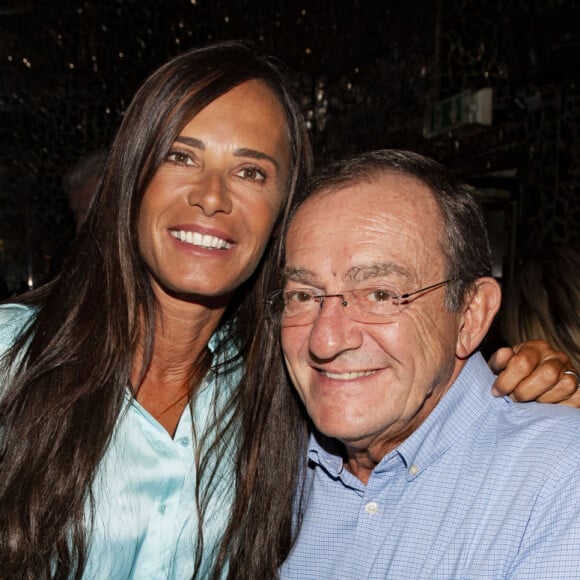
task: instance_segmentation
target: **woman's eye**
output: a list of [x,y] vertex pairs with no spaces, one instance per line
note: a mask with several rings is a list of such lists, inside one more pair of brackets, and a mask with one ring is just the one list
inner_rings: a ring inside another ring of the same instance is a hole
[[252,166],[248,166],[243,168],[235,174],[245,179],[256,181],[262,181],[266,179],[266,174],[260,169],[256,167]]
[[177,165],[184,166],[191,166],[195,164],[192,158],[188,153],[180,151],[170,151],[167,157],[167,161],[168,161]]

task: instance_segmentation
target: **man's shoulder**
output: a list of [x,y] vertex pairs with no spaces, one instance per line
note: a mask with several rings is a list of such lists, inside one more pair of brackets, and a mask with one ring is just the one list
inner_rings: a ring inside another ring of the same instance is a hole
[[523,448],[527,449],[531,455],[544,456],[557,452],[575,455],[580,462],[580,410],[566,406],[535,403],[517,403],[505,398],[497,401],[492,408],[496,415],[495,428],[495,436],[498,442],[510,446],[516,454]]
[[501,400],[500,414],[515,423],[524,426],[530,426],[548,424],[561,424],[566,430],[568,422],[571,425],[578,425],[580,421],[580,412],[578,409],[558,404],[549,404],[533,402],[522,403],[513,401],[506,397]]
[[[510,441],[510,445],[514,446],[519,442],[531,441],[535,444],[544,440],[547,446],[560,445],[564,442],[580,441],[580,410],[557,404],[544,404],[533,402],[521,403],[515,402],[509,397],[494,397],[491,392],[493,376],[482,356],[471,358],[461,377],[463,381],[462,390],[455,394],[462,399],[460,410],[476,420],[471,425],[479,437],[494,438],[499,442]],[[452,412],[458,408],[454,407]]]

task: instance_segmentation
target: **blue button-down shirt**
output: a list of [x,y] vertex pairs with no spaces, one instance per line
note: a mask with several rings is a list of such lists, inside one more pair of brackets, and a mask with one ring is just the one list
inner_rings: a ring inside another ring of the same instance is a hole
[[481,355],[473,355],[455,383],[419,429],[377,465],[366,486],[344,468],[339,449],[321,436],[310,438],[309,492],[303,524],[296,544],[281,572],[283,580],[371,579],[415,580],[458,579],[510,579],[557,580],[580,578],[580,411],[559,406],[514,403],[508,398],[494,398],[490,393],[493,377]]
[[[237,378],[236,373],[218,378],[210,373],[201,386],[196,398],[193,415],[188,405],[181,417],[174,438],[136,401],[127,394],[125,410],[120,416],[110,445],[99,468],[93,488],[96,508],[92,532],[89,538],[89,557],[83,579],[124,580],[183,580],[191,578],[194,568],[194,556],[198,524],[195,500],[196,471],[194,464],[195,443],[192,439],[192,425],[198,434],[203,433],[214,415],[214,409],[219,409],[226,401]],[[229,446],[231,454],[221,454],[219,472],[204,523],[204,558],[199,578],[207,578],[215,557],[215,552],[229,517],[233,491],[233,446]],[[11,345],[16,334],[35,312],[19,305],[0,306],[0,355]],[[200,439],[196,445],[209,444],[207,440]]]

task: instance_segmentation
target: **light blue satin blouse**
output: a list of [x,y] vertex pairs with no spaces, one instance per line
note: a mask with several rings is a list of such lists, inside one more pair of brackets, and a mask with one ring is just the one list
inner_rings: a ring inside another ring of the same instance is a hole
[[[127,393],[124,412],[120,416],[110,445],[99,468],[93,488],[96,508],[92,529],[89,535],[89,551],[88,562],[83,578],[115,580],[128,579],[182,580],[192,577],[198,524],[194,492],[196,481],[194,455],[197,446],[209,443],[208,439],[198,435],[204,433],[216,411],[222,408],[239,379],[239,371],[217,376],[211,371],[206,377],[195,400],[193,415],[189,406],[184,410],[173,438],[144,408]],[[229,517],[234,488],[233,461],[234,445],[230,444],[228,453],[220,454],[219,475],[214,481],[212,498],[205,516],[203,560],[199,578],[207,578],[215,558],[215,553]],[[14,304],[0,306],[0,354],[4,353],[34,313],[34,309]],[[192,436],[194,424],[198,442]]]

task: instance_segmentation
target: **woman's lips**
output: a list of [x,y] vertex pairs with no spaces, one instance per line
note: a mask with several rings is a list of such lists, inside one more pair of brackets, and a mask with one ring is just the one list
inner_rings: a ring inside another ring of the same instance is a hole
[[234,245],[225,239],[216,236],[189,231],[181,230],[175,230],[171,229],[169,231],[172,236],[182,242],[193,245],[205,248],[218,249],[230,249]]

